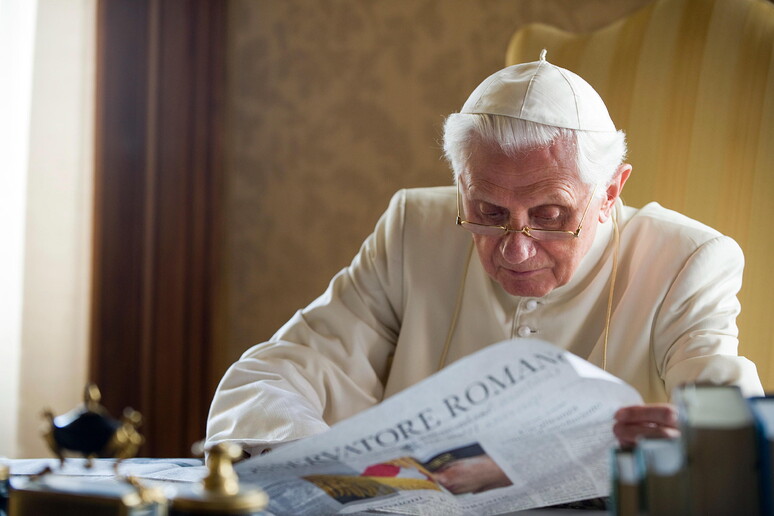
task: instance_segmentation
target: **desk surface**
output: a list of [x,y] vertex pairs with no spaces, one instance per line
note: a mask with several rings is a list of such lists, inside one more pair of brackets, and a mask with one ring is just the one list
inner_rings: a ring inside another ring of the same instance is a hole
[[[119,467],[119,474],[136,476],[152,485],[175,485],[200,482],[208,472],[201,459],[158,459],[136,458],[123,461]],[[86,467],[86,459],[68,459],[62,468],[57,459],[16,459],[1,461],[9,465],[11,477],[27,477],[41,473],[46,467],[50,467],[59,474],[97,483],[106,482],[119,482],[115,470],[115,460],[97,459],[90,468]],[[503,513],[504,515],[563,516],[581,513],[591,516],[607,514],[604,510],[586,510],[563,508],[543,508]]]

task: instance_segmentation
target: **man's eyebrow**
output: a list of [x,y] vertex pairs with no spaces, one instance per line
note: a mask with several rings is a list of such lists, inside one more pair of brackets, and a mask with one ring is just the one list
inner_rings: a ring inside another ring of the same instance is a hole
[[554,193],[556,194],[551,194],[547,196],[541,204],[541,205],[552,204],[560,205],[564,206],[568,206],[573,204],[574,199],[572,199],[567,195],[563,195]]
[[[577,202],[568,195],[557,192],[548,193],[545,197],[540,197],[540,202],[534,205],[529,207],[530,208],[548,205],[557,205],[572,208],[575,203]],[[509,207],[503,205],[498,202],[494,202],[488,192],[476,189],[474,190],[469,190],[469,200],[477,202],[482,202],[506,209]]]

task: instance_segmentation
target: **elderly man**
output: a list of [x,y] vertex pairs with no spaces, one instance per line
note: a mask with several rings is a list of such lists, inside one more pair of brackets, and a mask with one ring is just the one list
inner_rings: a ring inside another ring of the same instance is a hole
[[271,339],[248,350],[226,373],[213,400],[207,428],[208,444],[235,440],[251,454],[317,433],[436,372],[453,361],[506,338],[538,337],[583,357],[634,385],[648,404],[619,410],[614,432],[623,444],[639,435],[664,436],[676,433],[675,410],[668,404],[670,391],[680,383],[698,381],[739,384],[747,395],[762,393],[754,364],[737,354],[737,293],[742,283],[743,253],[734,241],[710,228],[653,203],[637,210],[623,205],[619,196],[633,168],[624,162],[625,135],[616,130],[600,97],[582,78],[545,60],[544,53],[539,61],[507,67],[486,79],[471,95],[460,112],[447,117],[443,144],[457,186],[399,191],[349,267],[336,275],[323,295],[295,315]]

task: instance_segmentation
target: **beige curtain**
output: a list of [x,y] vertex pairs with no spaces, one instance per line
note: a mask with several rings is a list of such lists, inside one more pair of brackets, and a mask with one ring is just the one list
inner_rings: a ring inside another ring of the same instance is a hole
[[[14,303],[19,309],[14,338],[2,341],[2,403],[0,410],[0,455],[11,457],[50,456],[41,437],[41,410],[48,406],[56,413],[66,412],[80,402],[86,381],[91,240],[93,85],[94,28],[95,0],[39,0],[35,3],[19,0],[33,8],[34,51],[27,90],[20,93],[30,98],[24,110],[29,122],[29,131],[16,125],[13,136],[24,140],[23,147],[28,149],[23,165],[11,171],[0,166],[3,172],[23,177],[25,188],[16,191],[25,207],[18,222],[22,231],[22,244],[15,249],[22,266],[16,270],[20,284],[18,289],[3,292],[4,303]],[[10,326],[3,326],[4,336]],[[10,101],[21,102],[17,96]]]

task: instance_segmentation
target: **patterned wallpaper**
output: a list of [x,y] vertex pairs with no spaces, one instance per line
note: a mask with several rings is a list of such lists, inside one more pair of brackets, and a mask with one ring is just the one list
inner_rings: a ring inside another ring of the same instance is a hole
[[469,93],[483,78],[503,66],[507,41],[514,30],[527,22],[545,22],[566,30],[583,32],[599,28],[647,4],[648,0],[231,0],[228,5],[228,91],[227,100],[226,230],[219,336],[223,369],[249,346],[267,339],[297,310],[321,294],[333,274],[348,264],[398,188],[451,183],[450,173],[441,157],[439,142],[443,116],[459,109]]

